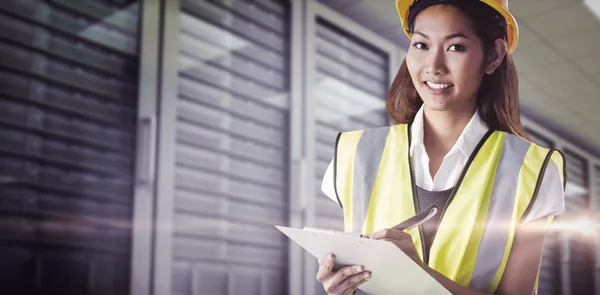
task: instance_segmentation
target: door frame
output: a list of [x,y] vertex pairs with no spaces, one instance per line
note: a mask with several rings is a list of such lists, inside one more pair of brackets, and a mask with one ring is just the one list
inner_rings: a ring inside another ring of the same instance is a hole
[[[388,68],[389,82],[393,81],[406,53],[405,49],[359,24],[329,7],[315,0],[293,0],[291,10],[292,19],[291,34],[291,88],[292,98],[290,122],[291,133],[290,138],[291,155],[290,160],[290,226],[298,228],[306,226],[314,226],[316,222],[316,197],[315,193],[316,157],[316,105],[314,100],[316,68],[316,27],[318,19],[322,19],[345,30],[358,38],[388,54],[389,60]],[[315,282],[317,260],[291,242],[289,248],[289,283],[288,294],[295,295],[318,295]]]
[[149,295],[153,265],[152,253],[154,234],[153,220],[154,220],[156,148],[156,127],[158,92],[159,61],[160,55],[160,22],[155,21],[160,18],[162,8],[160,0],[145,0],[140,2],[139,40],[138,95],[138,105],[136,122],[137,130],[136,138],[133,199],[131,238],[131,256],[129,293],[137,295]]
[[174,177],[175,165],[175,136],[177,100],[177,80],[179,40],[179,0],[141,0],[139,76],[138,113],[138,140],[136,150],[136,159],[133,218],[132,225],[132,248],[130,284],[130,295],[146,295],[171,294]]

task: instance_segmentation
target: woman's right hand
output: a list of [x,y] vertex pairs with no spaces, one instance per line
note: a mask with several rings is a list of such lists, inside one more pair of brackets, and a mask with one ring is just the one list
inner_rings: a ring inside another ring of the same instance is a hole
[[322,283],[325,290],[329,295],[350,295],[371,277],[371,273],[367,271],[366,272],[362,266],[355,265],[351,266],[345,266],[336,271],[333,270],[335,262],[335,258],[333,254],[329,254],[328,257],[323,260],[317,274],[317,280]]

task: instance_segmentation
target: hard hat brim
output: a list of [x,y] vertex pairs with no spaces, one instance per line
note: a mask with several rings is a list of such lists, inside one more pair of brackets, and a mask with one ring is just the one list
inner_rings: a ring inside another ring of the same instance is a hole
[[[500,5],[493,0],[479,0],[482,2],[490,6],[504,17],[506,21],[507,25],[507,45],[509,53],[513,52],[517,46],[519,34],[518,25],[516,20],[512,14],[504,7]],[[410,38],[412,38],[409,30],[408,23],[408,15],[410,6],[414,3],[414,0],[396,0],[396,5],[397,11],[401,21],[403,30],[406,35]]]

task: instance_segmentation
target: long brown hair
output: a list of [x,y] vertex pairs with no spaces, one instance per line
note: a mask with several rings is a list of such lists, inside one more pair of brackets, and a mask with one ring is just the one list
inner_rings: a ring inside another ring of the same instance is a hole
[[[511,56],[508,51],[499,67],[491,74],[484,77],[480,86],[477,101],[477,108],[482,119],[490,129],[504,131],[529,139],[520,120],[520,114],[518,92],[518,81],[517,72]],[[423,102],[416,90],[411,78],[405,58],[391,86],[386,99],[386,112],[393,124],[407,124],[412,122]],[[483,40],[486,61],[492,53],[495,40],[499,38],[506,40],[506,24],[503,18],[494,10],[482,2],[476,1],[469,1],[467,5],[451,3],[472,19],[475,25],[477,35]],[[418,11],[410,11],[414,15],[410,19],[415,20]],[[414,30],[414,21],[410,25],[410,32]]]

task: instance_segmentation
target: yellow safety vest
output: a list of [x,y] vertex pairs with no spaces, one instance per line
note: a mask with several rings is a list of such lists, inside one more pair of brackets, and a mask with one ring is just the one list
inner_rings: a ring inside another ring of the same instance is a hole
[[[563,154],[558,150],[544,148],[510,133],[490,130],[480,142],[467,163],[444,208],[440,208],[441,220],[429,253],[424,253],[422,242],[422,226],[408,231],[422,260],[432,268],[461,285],[485,292],[495,292],[503,275],[514,238],[516,228],[534,203],[545,170],[551,159],[559,166],[563,183],[566,176]],[[369,234],[385,228],[389,228],[420,212],[416,194],[416,187],[409,149],[411,140],[409,124],[401,124],[387,127],[339,133],[336,141],[334,164],[334,187],[339,202],[343,207],[345,231],[365,234]]]

